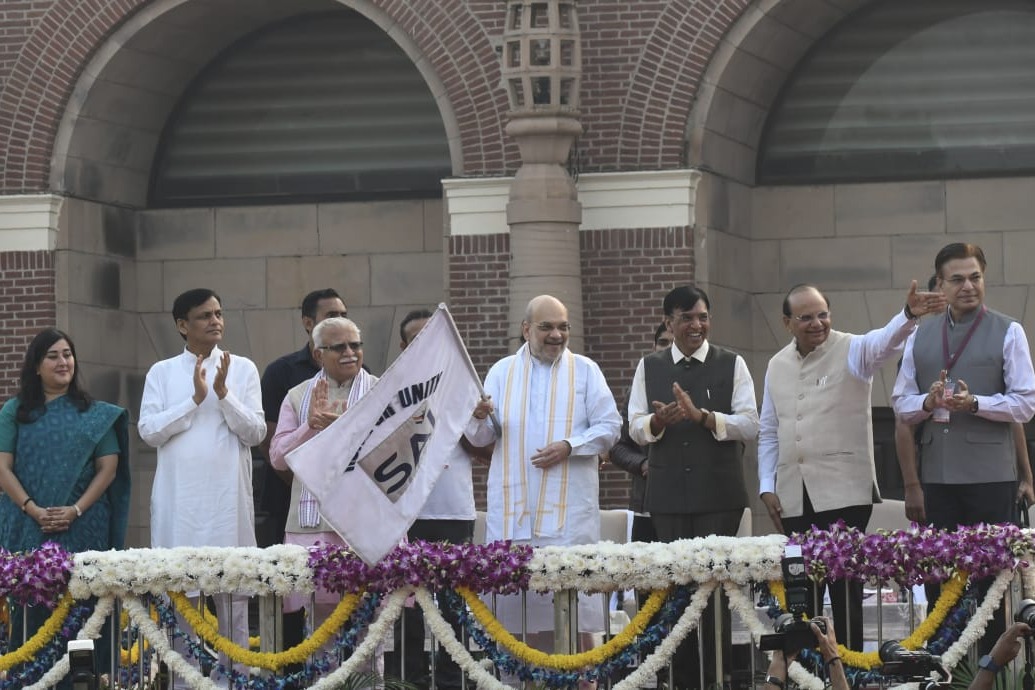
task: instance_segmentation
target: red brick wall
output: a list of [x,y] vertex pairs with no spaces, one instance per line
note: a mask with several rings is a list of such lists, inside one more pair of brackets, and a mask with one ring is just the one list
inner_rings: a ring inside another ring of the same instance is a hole
[[[692,229],[682,228],[581,231],[580,240],[586,353],[600,365],[624,417],[628,389],[638,359],[652,348],[654,330],[661,321],[663,296],[676,284],[690,282],[694,269]],[[450,237],[449,258],[449,300],[451,312],[480,376],[484,378],[493,363],[510,353],[506,345],[508,310],[509,234]],[[606,508],[627,507],[629,482],[627,474],[607,464],[601,475],[601,506]],[[479,509],[485,509],[485,468],[475,468],[475,493]]]
[[[676,285],[691,282],[694,274],[693,237],[690,227],[584,231],[580,233],[584,320],[584,334],[587,354],[600,365],[624,417],[626,413],[628,392],[638,359],[652,349],[654,331],[663,317],[662,302],[665,294]],[[625,508],[628,501],[629,479],[627,473],[607,464],[600,477],[600,501],[603,508]]]
[[17,393],[19,373],[27,347],[33,336],[44,327],[54,326],[56,322],[55,305],[55,279],[53,265],[53,253],[49,251],[13,252],[0,252],[0,330],[4,334],[0,338],[0,400],[6,400]]
[[[583,39],[582,115],[585,131],[579,142],[581,168],[585,171],[674,168],[684,165],[684,137],[691,105],[703,73],[722,36],[748,4],[748,0],[696,0],[687,3],[668,0],[638,0],[634,3],[617,3],[612,0],[579,0],[578,9]],[[5,0],[0,9],[0,193],[35,192],[47,189],[51,154],[62,111],[87,59],[127,17],[146,4],[146,0]],[[492,175],[513,172],[520,161],[515,144],[504,135],[507,106],[505,93],[500,87],[500,64],[493,43],[502,35],[504,4],[501,0],[371,0],[402,30],[411,36],[440,79],[457,120],[464,175]],[[205,0],[191,0],[199,7]]]

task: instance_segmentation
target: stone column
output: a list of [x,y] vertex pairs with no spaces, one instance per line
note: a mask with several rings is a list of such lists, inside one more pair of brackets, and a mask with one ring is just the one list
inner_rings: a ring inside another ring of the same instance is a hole
[[506,214],[511,236],[509,345],[520,341],[520,326],[528,300],[539,294],[552,294],[567,305],[572,326],[570,346],[575,352],[584,350],[579,233],[581,209],[575,184],[565,168],[571,146],[582,130],[577,109],[581,70],[579,34],[574,2],[562,0],[508,0],[504,37],[503,74],[511,106],[506,133],[517,141],[523,160],[511,188]]

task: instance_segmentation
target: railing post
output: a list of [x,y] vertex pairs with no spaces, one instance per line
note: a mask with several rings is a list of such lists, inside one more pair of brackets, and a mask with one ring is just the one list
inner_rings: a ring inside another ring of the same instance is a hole
[[261,595],[259,599],[259,617],[260,651],[264,653],[271,653],[282,651],[283,639],[282,597],[275,595]]
[[572,654],[576,652],[578,632],[576,611],[578,603],[576,590],[566,589],[554,593],[554,652],[560,654]]

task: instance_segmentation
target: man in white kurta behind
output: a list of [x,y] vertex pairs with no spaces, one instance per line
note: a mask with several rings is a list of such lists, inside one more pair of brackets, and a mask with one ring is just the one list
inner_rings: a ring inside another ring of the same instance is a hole
[[[596,362],[567,350],[570,326],[566,307],[554,297],[543,295],[530,300],[521,328],[526,342],[516,353],[493,365],[484,384],[484,392],[493,401],[502,432],[493,452],[488,479],[486,541],[507,539],[536,546],[589,544],[600,541],[598,455],[610,449],[618,440],[622,421],[611,392]],[[553,631],[552,595],[528,593],[528,633]],[[579,611],[580,631],[603,631],[603,605],[599,598],[580,594]],[[468,439],[474,446],[485,446],[497,439],[497,431],[483,408],[477,409],[467,432]],[[521,632],[520,597],[498,597],[498,617],[510,631]],[[527,642],[543,649],[549,648],[553,635],[530,635]]]
[[[252,361],[219,349],[224,329],[220,298],[211,290],[199,288],[187,291],[175,299],[172,312],[177,329],[187,344],[180,355],[155,363],[147,373],[138,424],[141,439],[157,449],[157,466],[151,497],[151,547],[202,546],[255,546],[251,446],[257,446],[266,436],[258,370]],[[248,637],[247,598],[233,597],[232,613],[227,597],[215,597],[221,633],[246,646]]]

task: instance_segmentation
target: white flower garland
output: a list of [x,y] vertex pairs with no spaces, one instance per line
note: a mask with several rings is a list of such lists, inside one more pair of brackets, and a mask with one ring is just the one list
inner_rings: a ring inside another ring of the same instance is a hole
[[690,632],[696,628],[712,594],[718,585],[715,581],[702,583],[694,593],[688,606],[669,634],[637,668],[624,679],[614,686],[611,690],[635,690],[646,685],[664,667],[669,664],[678,647]]
[[[388,633],[402,612],[403,606],[410,592],[406,590],[397,590],[390,595],[377,619],[369,626],[362,642],[345,663],[310,687],[310,690],[329,690],[340,686],[351,675],[359,670],[361,665],[365,663]],[[172,672],[184,679],[194,690],[217,690],[218,686],[209,678],[202,675],[198,669],[169,644],[167,636],[150,617],[145,606],[136,597],[126,597],[122,603],[131,620],[138,626],[143,637],[147,639]]]
[[737,538],[712,536],[705,538],[686,539],[668,543],[641,543],[617,544],[610,542],[565,547],[553,546],[536,548],[528,567],[531,575],[528,589],[541,592],[576,588],[588,592],[612,591],[619,589],[656,590],[675,584],[683,585],[713,581],[729,581],[745,584],[754,581],[766,581],[780,578],[779,567],[787,537],[775,534],[762,537]]
[[368,628],[365,637],[361,643],[353,652],[345,663],[310,687],[310,690],[330,690],[334,688],[342,687],[348,677],[359,670],[380,644],[393,629],[394,624],[401,614],[406,600],[412,592],[406,588],[394,592],[389,596],[379,616]]
[[[1029,564],[1020,567],[1022,578],[1022,598],[1035,598],[1035,567]],[[1032,559],[1033,554],[1026,554],[1027,559]]]
[[988,622],[993,616],[1013,578],[1013,570],[1003,570],[988,589],[986,596],[973,615],[959,638],[942,656],[943,663],[950,670],[954,668],[967,653],[968,649],[976,643],[983,635]]
[[161,594],[169,591],[184,592],[198,591],[252,595],[274,594],[283,595],[293,592],[313,592],[314,587],[306,548],[294,545],[277,545],[263,549],[247,547],[181,547],[169,549],[133,549],[118,551],[89,551],[74,554],[69,590],[75,599],[85,599],[91,596]]
[[452,627],[442,616],[430,593],[423,587],[415,590],[415,599],[422,609],[426,623],[434,636],[464,673],[468,675],[479,690],[511,690],[509,686],[503,683],[474,659],[465,645],[456,638],[455,632]]
[[[77,635],[77,639],[99,639],[106,618],[110,615],[114,607],[115,598],[110,596],[97,601],[94,610]],[[29,686],[24,690],[40,690],[53,687],[68,674],[70,667],[69,657],[67,651],[58,662],[35,683]]]
[[165,661],[167,668],[178,677],[184,679],[194,690],[218,690],[218,686],[209,678],[205,676],[191,663],[172,647],[165,633],[151,618],[146,607],[138,598],[130,596],[123,596],[122,604],[129,617],[138,627],[141,634],[151,645],[160,658]]
[[[740,619],[750,633],[755,644],[759,642],[761,636],[767,632],[766,628],[757,618],[754,605],[739,587],[727,582],[724,587],[728,596],[731,610],[737,613]],[[822,690],[826,687],[824,682],[810,673],[795,660],[788,667],[788,677],[795,681],[799,687],[809,690]],[[767,656],[771,660],[771,654]]]
[[[702,583],[692,597],[690,603],[668,635],[640,665],[635,671],[614,686],[612,690],[635,690],[643,685],[667,664],[684,638],[696,627],[712,593],[717,588],[718,582]],[[503,683],[474,659],[465,645],[457,638],[451,625],[445,621],[430,594],[424,588],[416,589],[416,600],[421,607],[431,632],[465,674],[469,675],[479,690],[511,690],[510,686]]]

